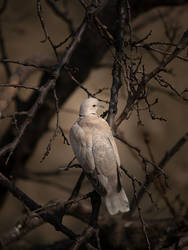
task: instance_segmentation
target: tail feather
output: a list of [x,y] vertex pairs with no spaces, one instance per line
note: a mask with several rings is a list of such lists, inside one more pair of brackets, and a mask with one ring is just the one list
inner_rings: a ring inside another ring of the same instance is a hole
[[117,193],[107,194],[104,199],[105,199],[105,204],[109,213],[112,215],[114,215],[118,213],[119,212],[123,212],[121,213],[128,212],[130,210],[129,205],[128,199],[125,193],[124,189],[121,189],[121,191]]

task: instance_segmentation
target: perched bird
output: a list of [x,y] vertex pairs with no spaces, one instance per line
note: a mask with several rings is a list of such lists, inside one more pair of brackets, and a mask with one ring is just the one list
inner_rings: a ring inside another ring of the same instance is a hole
[[97,110],[100,106],[98,100],[94,98],[89,98],[84,100],[80,107],[79,117],[70,130],[70,141],[74,152],[77,159],[81,165],[85,173],[96,191],[104,198],[105,204],[109,214],[114,215],[120,212],[129,212],[129,203],[126,195],[124,190],[121,185],[119,169],[120,165],[120,160],[117,148],[111,129],[106,121],[102,118],[97,115]]

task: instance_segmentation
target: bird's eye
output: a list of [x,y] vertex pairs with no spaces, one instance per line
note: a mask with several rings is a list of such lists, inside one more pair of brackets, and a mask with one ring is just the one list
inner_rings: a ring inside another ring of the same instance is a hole
[[93,107],[96,107],[96,105],[93,105]]

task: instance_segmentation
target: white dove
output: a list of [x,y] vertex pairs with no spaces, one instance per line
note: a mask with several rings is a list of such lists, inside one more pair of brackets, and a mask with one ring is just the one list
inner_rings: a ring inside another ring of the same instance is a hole
[[92,184],[94,188],[104,199],[106,207],[110,215],[114,215],[120,212],[129,212],[129,203],[126,195],[124,190],[121,185],[119,169],[120,165],[120,160],[117,148],[111,129],[106,121],[102,118],[97,115],[97,110],[100,106],[98,100],[94,98],[88,98],[81,104],[80,108],[79,117],[70,130],[70,140],[72,147],[77,159],[81,165],[85,173]]

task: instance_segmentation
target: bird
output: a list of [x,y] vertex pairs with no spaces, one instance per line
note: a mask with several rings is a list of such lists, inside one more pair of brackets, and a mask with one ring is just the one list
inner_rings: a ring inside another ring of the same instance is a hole
[[76,121],[72,126],[69,133],[70,141],[73,151],[84,172],[96,191],[102,198],[110,215],[114,215],[120,212],[124,213],[130,210],[129,206],[129,202],[121,183],[120,172],[120,159],[115,141],[113,136],[112,131],[106,120],[101,117],[97,114],[97,111],[101,106],[97,98],[90,97],[84,100],[80,107],[79,117]]

